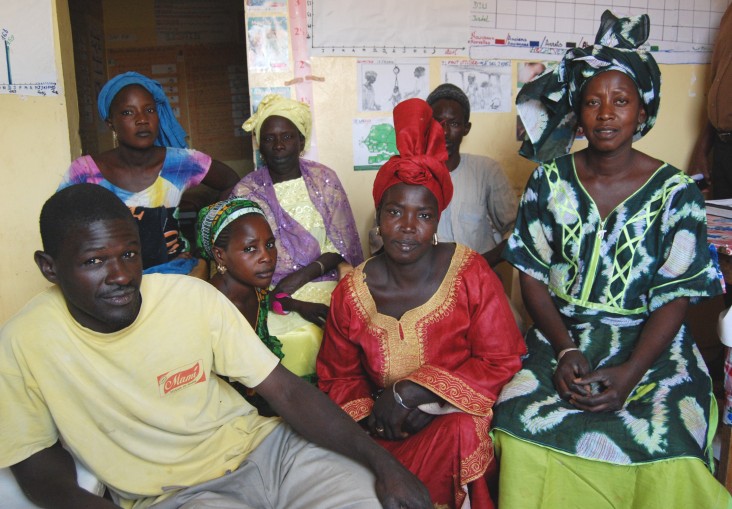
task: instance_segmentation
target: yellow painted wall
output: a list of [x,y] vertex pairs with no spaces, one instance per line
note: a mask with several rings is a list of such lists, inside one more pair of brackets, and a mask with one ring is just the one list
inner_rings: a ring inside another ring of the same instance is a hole
[[[78,132],[78,112],[75,81],[73,71],[72,43],[67,0],[50,0],[53,7],[53,38],[58,79],[63,93],[56,97],[35,97],[1,94],[0,99],[0,146],[2,177],[0,188],[0,202],[2,206],[2,224],[0,231],[0,322],[4,321],[19,309],[28,299],[48,285],[33,263],[33,252],[41,246],[38,228],[38,217],[43,203],[54,191],[71,160],[71,155],[80,151]],[[24,0],[9,0],[21,4]]]

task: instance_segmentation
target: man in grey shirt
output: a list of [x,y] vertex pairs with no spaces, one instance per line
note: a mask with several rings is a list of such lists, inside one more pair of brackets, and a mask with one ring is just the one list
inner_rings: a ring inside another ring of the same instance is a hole
[[492,267],[501,261],[500,255],[505,245],[505,235],[512,230],[517,214],[517,198],[498,162],[487,157],[461,153],[459,149],[463,138],[471,130],[470,115],[470,104],[467,96],[458,86],[447,83],[439,86],[428,96],[427,101],[432,108],[434,118],[442,125],[445,132],[448,155],[447,166],[450,171],[454,190],[452,201],[441,216],[437,232],[440,240],[461,243],[482,254]]

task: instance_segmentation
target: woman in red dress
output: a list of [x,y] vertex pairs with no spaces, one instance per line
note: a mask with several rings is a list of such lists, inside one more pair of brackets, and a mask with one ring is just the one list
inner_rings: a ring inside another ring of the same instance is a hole
[[373,192],[377,213],[378,230],[384,242],[384,251],[360,265],[340,282],[334,293],[316,369],[321,388],[426,484],[436,507],[462,507],[468,497],[473,508],[493,508],[486,475],[494,470],[493,448],[489,433],[493,405],[503,385],[519,370],[525,346],[498,278],[481,256],[463,245],[437,242],[436,233],[439,216],[452,197],[452,184],[445,163],[447,156],[442,128],[432,117],[431,108],[419,98],[401,102],[393,111],[399,152],[378,171]]

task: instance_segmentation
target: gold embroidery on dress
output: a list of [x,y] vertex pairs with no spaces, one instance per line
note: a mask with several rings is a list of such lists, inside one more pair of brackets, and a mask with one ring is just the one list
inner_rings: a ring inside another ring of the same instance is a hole
[[356,421],[359,421],[370,414],[373,406],[374,401],[370,398],[362,398],[350,401],[343,405],[343,410]]
[[484,475],[490,462],[493,461],[494,453],[493,444],[489,434],[489,424],[492,419],[492,411],[489,419],[473,416],[473,420],[475,424],[475,429],[479,442],[479,447],[469,456],[461,460],[460,469],[460,485],[466,485]]
[[[378,342],[379,346],[379,358],[383,367],[383,372],[389,372],[389,359],[384,348],[385,342],[383,338],[390,333],[390,330],[381,327],[374,322],[371,318],[378,315],[374,301],[365,282],[366,276],[363,270],[365,264],[354,269],[351,275],[350,283],[348,287],[349,296],[355,307],[354,310],[362,322],[368,324],[368,334],[372,335]],[[383,324],[387,326],[396,324]],[[382,387],[384,387],[382,378]],[[398,327],[396,331],[398,335]]]
[[436,366],[428,366],[418,372],[410,375],[408,379],[427,388],[456,407],[470,414],[482,416],[488,415],[491,411],[494,401],[474,389],[463,380],[449,372]]
[[[430,324],[444,319],[454,310],[456,303],[456,296],[462,283],[461,279],[456,277],[470,258],[470,252],[466,247],[457,244],[450,265],[439,287],[433,296],[425,303],[404,313],[400,320],[378,313],[376,305],[365,281],[366,277],[362,266],[354,270],[349,291],[359,317],[369,325],[369,331],[379,342],[379,351],[382,363],[381,381],[382,387],[387,387],[397,380],[403,378],[412,373],[424,364],[424,352],[427,328]],[[404,337],[400,332],[400,324]]]

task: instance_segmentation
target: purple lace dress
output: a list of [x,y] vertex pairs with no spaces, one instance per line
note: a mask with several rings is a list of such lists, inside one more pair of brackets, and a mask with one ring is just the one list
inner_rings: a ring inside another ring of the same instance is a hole
[[[318,241],[301,225],[290,216],[279,204],[269,171],[266,167],[261,167],[243,178],[233,189],[232,196],[240,196],[257,202],[263,209],[277,241],[278,254],[276,270],[272,282],[274,286],[285,276],[311,263],[322,254]],[[300,170],[311,200],[323,219],[329,239],[347,262],[355,267],[363,261],[362,248],[349,202],[345,192],[335,172],[324,165],[300,158]],[[335,281],[337,277],[336,271],[331,271],[318,280],[328,280]]]

